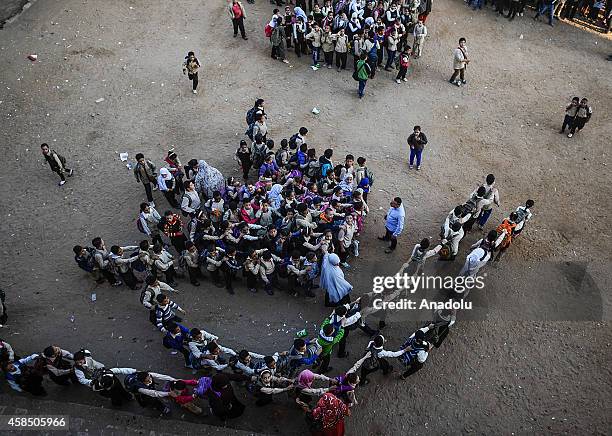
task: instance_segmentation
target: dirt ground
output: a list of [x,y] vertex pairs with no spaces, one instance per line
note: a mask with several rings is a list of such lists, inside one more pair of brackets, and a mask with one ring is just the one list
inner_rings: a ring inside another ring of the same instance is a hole
[[[118,152],[144,153],[157,163],[172,144],[183,159],[203,158],[229,176],[238,174],[231,157],[244,131],[244,112],[258,96],[266,99],[272,138],[279,141],[305,124],[318,151],[333,145],[338,161],[347,153],[366,156],[377,177],[361,247],[362,255],[347,275],[358,293],[370,291],[372,276],[397,272],[415,242],[426,236],[435,237],[446,213],[466,197],[487,172],[496,174],[502,206],[494,211],[489,228],[529,197],[536,201],[534,219],[500,265],[487,270],[487,288],[471,295],[477,310],[463,315],[442,348],[433,352],[425,368],[405,383],[393,375],[358,391],[359,404],[347,422],[349,434],[529,434],[538,433],[609,434],[612,428],[611,327],[611,186],[610,161],[611,114],[610,39],[562,23],[551,29],[524,16],[511,23],[488,12],[473,13],[459,0],[437,0],[427,24],[430,36],[407,84],[397,86],[384,70],[368,83],[365,98],[359,102],[350,72],[308,69],[308,60],[289,54],[290,66],[271,60],[263,29],[271,9],[266,0],[247,6],[249,40],[233,39],[224,1],[60,0],[38,2],[0,32],[0,106],[4,165],[1,173],[1,284],[8,296],[10,321],[0,334],[23,355],[55,342],[72,351],[85,346],[102,362],[189,376],[180,359],[162,348],[160,335],[147,321],[136,291],[96,287],[98,301],[91,303],[92,282],[74,264],[71,248],[100,235],[110,244],[134,244],[141,239],[134,222],[144,191],[119,159]],[[206,283],[196,289],[182,282],[175,300],[189,311],[187,323],[219,334],[227,345],[266,353],[289,347],[295,331],[318,324],[328,313],[320,299],[306,303],[285,295],[248,294],[242,286],[234,297]],[[295,407],[281,397],[279,406],[260,409],[251,406],[231,427],[261,433],[304,434],[307,428]],[[389,199],[397,194],[406,201],[406,228],[396,254],[386,255],[377,239]],[[570,139],[558,133],[565,103],[574,95],[588,97],[595,114],[583,132]],[[460,36],[466,37],[472,61],[467,72],[468,86],[459,89],[449,84],[452,50]],[[65,155],[77,174],[61,189],[38,150],[44,141]],[[420,124],[429,138],[422,172],[408,171],[406,138],[414,124]],[[109,408],[108,404],[80,388],[51,389],[54,400],[66,402],[66,412],[83,413],[74,403]],[[193,96],[179,65],[188,50],[195,50],[203,64],[199,96]],[[398,347],[419,322],[400,314],[384,332],[391,348]],[[332,359],[333,372],[346,369],[366,344],[366,337],[356,332],[349,339],[349,360]],[[455,264],[429,264],[428,273],[457,273],[469,244],[465,243]],[[219,425],[214,419],[177,415],[173,418]],[[127,410],[141,415],[149,413],[133,405]],[[37,63],[25,58],[35,52]]]

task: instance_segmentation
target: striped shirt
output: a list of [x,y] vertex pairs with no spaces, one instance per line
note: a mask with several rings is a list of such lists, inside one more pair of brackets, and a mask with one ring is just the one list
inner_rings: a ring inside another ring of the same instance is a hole
[[164,324],[170,320],[175,316],[175,312],[181,309],[177,304],[171,301],[165,306],[157,306],[155,310],[156,318],[156,324],[159,329],[164,333],[166,333],[166,328],[165,330]]

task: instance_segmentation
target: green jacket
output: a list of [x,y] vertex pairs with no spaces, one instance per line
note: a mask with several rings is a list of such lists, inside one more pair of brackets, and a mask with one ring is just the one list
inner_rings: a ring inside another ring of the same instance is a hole
[[370,72],[370,68],[366,60],[359,60],[357,63],[357,75],[360,80],[368,80]]
[[317,341],[322,348],[320,356],[326,356],[331,354],[334,345],[336,345],[343,338],[344,334],[344,329],[341,327],[331,341],[325,338],[321,335],[323,327],[330,323],[330,319],[326,318],[323,322],[321,326],[321,330],[318,337]]

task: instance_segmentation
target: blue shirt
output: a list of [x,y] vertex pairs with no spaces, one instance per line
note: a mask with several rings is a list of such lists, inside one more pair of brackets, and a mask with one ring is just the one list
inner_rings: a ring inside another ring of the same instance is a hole
[[404,224],[405,214],[405,210],[401,204],[398,208],[390,207],[387,213],[387,217],[385,226],[388,231],[392,232],[395,237],[399,236],[403,230]]

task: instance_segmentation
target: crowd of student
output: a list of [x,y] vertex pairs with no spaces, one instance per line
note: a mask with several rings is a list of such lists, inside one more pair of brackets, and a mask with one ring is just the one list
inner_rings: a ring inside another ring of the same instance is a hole
[[[74,246],[75,262],[97,281],[140,290],[140,301],[147,311],[148,318],[163,335],[162,345],[183,356],[185,366],[204,375],[195,379],[179,379],[167,375],[130,368],[109,368],[83,349],[73,353],[55,345],[23,358],[16,355],[10,344],[0,340],[0,359],[6,379],[13,389],[45,396],[44,376],[61,385],[80,384],[107,398],[117,407],[134,398],[142,405],[168,415],[172,403],[195,414],[203,414],[202,400],[207,402],[212,414],[224,420],[240,416],[246,407],[235,397],[231,381],[241,384],[253,395],[259,408],[273,402],[276,395],[286,392],[304,412],[313,434],[344,434],[344,418],[357,403],[355,390],[369,382],[368,376],[379,370],[386,375],[394,371],[389,359],[397,358],[404,369],[401,375],[404,379],[422,368],[432,348],[440,346],[457,318],[454,310],[436,310],[432,322],[414,332],[398,351],[387,351],[384,336],[365,321],[373,313],[371,292],[351,302],[352,285],[345,279],[341,268],[348,268],[350,258],[359,256],[358,238],[366,221],[368,195],[375,178],[364,157],[345,156],[341,164],[333,164],[333,149],[326,149],[318,158],[316,149],[308,145],[308,129],[304,127],[277,146],[270,137],[263,99],[258,99],[246,115],[247,132],[251,145],[242,140],[234,156],[243,173],[243,181],[225,177],[203,160],[191,160],[183,166],[174,150],[167,152],[162,169],[139,153],[132,171],[137,182],[143,186],[148,202],[142,203],[135,227],[147,237],[137,246],[111,246],[109,251],[102,237],[93,238],[92,247]],[[315,297],[313,290],[319,287],[325,291],[325,304],[333,310],[322,322],[316,335],[309,339],[306,331],[298,332],[288,350],[265,355],[244,349],[237,352],[223,344],[219,337],[199,328],[187,328],[181,317],[186,311],[170,298],[177,294],[176,279],[185,275],[195,287],[205,277],[234,295],[234,284],[243,277],[249,292],[285,290],[293,296]],[[500,204],[494,176],[489,174],[465,202],[450,211],[442,226],[439,245],[431,249],[428,238],[415,245],[410,258],[411,274],[422,274],[426,259],[436,255],[442,260],[454,260],[463,237],[477,223],[482,231],[495,206]],[[498,261],[531,217],[531,199],[471,247],[460,275],[475,276],[496,252]],[[370,338],[364,355],[349,370],[334,377],[327,376],[334,347],[340,359],[349,357],[345,346],[351,330],[360,329]],[[383,240],[391,240],[392,251],[403,228],[404,213],[401,199],[395,197],[387,215]],[[170,208],[161,215],[156,211],[153,192],[161,191]],[[417,128],[407,142],[428,141]],[[383,300],[394,300],[400,291],[382,293]],[[383,319],[376,328],[386,327]],[[454,294],[455,299],[468,295]]]

